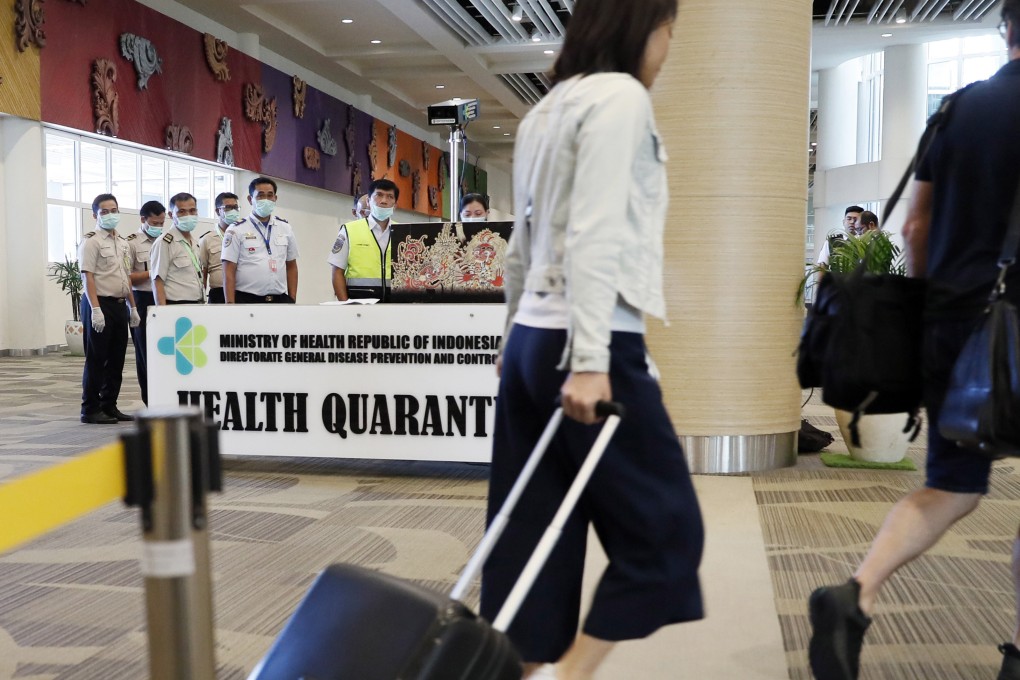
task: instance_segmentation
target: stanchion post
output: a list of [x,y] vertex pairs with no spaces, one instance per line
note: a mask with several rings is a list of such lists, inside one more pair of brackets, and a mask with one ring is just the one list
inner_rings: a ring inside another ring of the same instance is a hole
[[149,647],[150,680],[215,680],[215,659],[209,538],[207,530],[206,498],[208,491],[222,489],[216,427],[202,423],[199,409],[182,408],[169,411],[146,411],[138,417],[138,432],[124,437],[127,486],[126,504],[140,508],[143,532],[142,572],[144,576]]

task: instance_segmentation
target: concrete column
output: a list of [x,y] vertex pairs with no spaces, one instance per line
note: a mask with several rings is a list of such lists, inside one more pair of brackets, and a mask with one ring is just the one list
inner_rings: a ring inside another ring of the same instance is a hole
[[238,40],[237,49],[242,52],[255,59],[261,59],[260,35],[251,33],[238,33],[237,38]]
[[859,68],[855,59],[836,67],[820,71],[818,82],[818,124],[816,162],[817,170],[827,170],[831,168],[851,165],[856,162],[857,108]]
[[885,49],[882,137],[882,162],[904,167],[915,152],[917,143],[925,128],[927,95],[927,66],[925,44],[891,46]]
[[2,177],[3,193],[9,199],[3,202],[2,214],[4,238],[4,291],[2,309],[4,349],[9,349],[16,354],[38,351],[46,346],[46,316],[43,302],[46,297],[46,287],[55,285],[46,279],[47,255],[45,158],[43,129],[38,122],[15,117],[2,117],[0,121],[3,173]]
[[670,216],[665,241],[666,293],[671,326],[650,325],[649,346],[661,371],[663,394],[694,473],[735,473],[791,465],[795,462],[800,400],[793,357],[803,313],[793,301],[803,269],[803,244],[806,216],[811,8],[809,0],[686,0],[681,3],[671,54],[653,94],[659,128],[670,156]]

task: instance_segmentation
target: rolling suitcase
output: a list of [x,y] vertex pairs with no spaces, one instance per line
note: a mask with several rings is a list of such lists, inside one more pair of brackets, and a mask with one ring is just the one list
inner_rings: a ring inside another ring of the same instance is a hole
[[562,409],[557,409],[505,501],[449,597],[383,574],[350,565],[332,565],[320,574],[269,651],[247,680],[518,680],[522,675],[521,660],[505,633],[557,541],[568,518],[617,427],[624,412],[618,404],[599,404],[598,412],[608,419],[555,515],[491,626],[459,601],[479,572],[508,522],[511,513],[563,418]]

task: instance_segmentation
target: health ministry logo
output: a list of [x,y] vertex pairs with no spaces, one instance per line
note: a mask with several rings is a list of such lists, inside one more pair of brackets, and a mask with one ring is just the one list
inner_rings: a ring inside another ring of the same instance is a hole
[[205,366],[207,362],[207,356],[200,346],[208,335],[205,326],[194,326],[189,318],[181,317],[175,322],[175,335],[159,338],[157,346],[160,353],[169,356],[173,355],[176,359],[176,367],[179,374],[184,375],[190,374],[195,367],[200,368]]

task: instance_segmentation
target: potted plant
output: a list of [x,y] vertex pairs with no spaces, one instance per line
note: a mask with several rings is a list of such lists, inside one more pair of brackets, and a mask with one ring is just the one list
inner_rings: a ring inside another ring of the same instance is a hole
[[[813,287],[825,271],[841,274],[849,274],[863,264],[868,273],[906,275],[905,253],[902,248],[893,242],[888,232],[873,230],[859,235],[843,235],[830,241],[830,260],[828,265],[815,265],[807,271],[798,289],[798,302],[802,300],[807,289]],[[867,414],[861,418],[858,425],[861,446],[853,446],[849,430],[852,413],[834,408],[836,420],[851,457],[861,461],[890,463],[902,460],[909,445],[911,432],[903,432],[908,414]]]
[[54,262],[50,264],[47,276],[60,285],[62,291],[68,294],[71,299],[72,307],[72,320],[65,321],[65,337],[70,354],[77,356],[84,355],[83,341],[84,337],[83,326],[79,317],[80,304],[83,292],[83,282],[78,262],[65,256],[65,262]]

